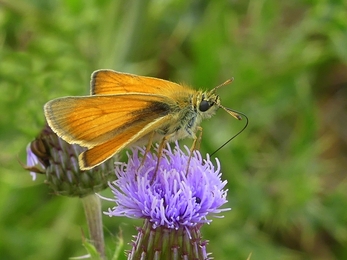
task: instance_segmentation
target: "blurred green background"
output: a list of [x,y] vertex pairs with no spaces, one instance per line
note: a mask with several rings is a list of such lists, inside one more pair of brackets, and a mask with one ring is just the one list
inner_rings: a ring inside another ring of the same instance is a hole
[[[219,90],[223,105],[244,112],[250,119],[249,127],[238,137],[216,154],[222,163],[223,178],[228,180],[228,206],[233,209],[203,228],[203,236],[210,241],[208,249],[216,259],[246,259],[252,251],[252,259],[347,259],[347,42],[347,1],[310,0],[298,1],[254,0],[250,1],[224,0],[207,1],[167,0],[118,1],[102,0],[95,1],[72,0],[0,0],[0,221],[0,259],[65,259],[86,254],[82,245],[82,232],[87,233],[82,205],[79,199],[54,196],[44,183],[44,176],[39,176],[35,183],[19,163],[26,160],[25,147],[40,131],[44,124],[42,107],[49,99],[69,95],[83,95],[89,92],[90,75],[95,69],[106,68],[142,75],[148,75],[185,83],[197,88],[210,89],[233,76],[235,82]],[[204,132],[202,146],[203,153],[211,153],[241,129],[244,122],[239,122],[220,109],[214,118],[203,123]],[[105,216],[105,231],[109,255],[113,251],[120,231],[123,235],[126,250],[141,221],[122,218],[109,218]],[[113,204],[103,203],[104,211]]]

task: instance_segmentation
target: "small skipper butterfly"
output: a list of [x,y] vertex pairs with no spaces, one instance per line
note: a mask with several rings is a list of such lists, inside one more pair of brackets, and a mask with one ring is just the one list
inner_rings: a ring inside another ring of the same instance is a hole
[[220,98],[216,93],[216,89],[232,81],[231,79],[209,91],[198,91],[186,86],[157,78],[140,76],[108,70],[97,70],[92,74],[90,96],[70,97],[63,97],[52,100],[45,104],[44,111],[48,124],[57,135],[69,143],[77,144],[88,149],[79,155],[79,165],[82,170],[88,170],[102,163],[125,148],[144,143],[149,140],[154,141],[162,140],[161,147],[163,147],[165,142],[177,140],[187,137],[194,138],[194,145],[198,139],[196,133],[202,120],[215,114],[219,107],[240,121],[240,114],[221,105]]

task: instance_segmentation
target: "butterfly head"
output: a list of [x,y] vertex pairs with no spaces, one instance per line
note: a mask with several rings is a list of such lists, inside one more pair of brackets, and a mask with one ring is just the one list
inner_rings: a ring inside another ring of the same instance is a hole
[[220,96],[215,93],[217,89],[230,83],[235,79],[231,78],[220,85],[207,92],[203,92],[202,94],[198,96],[197,105],[199,111],[203,116],[205,118],[211,117],[216,111],[218,108],[222,108],[225,111],[230,115],[239,120],[243,119],[242,118],[240,114],[228,108],[227,108],[222,105],[220,100]]
[[197,111],[201,114],[203,118],[208,118],[212,116],[217,110],[220,106],[220,97],[215,93],[214,88],[212,91],[199,93],[198,97],[197,98]]

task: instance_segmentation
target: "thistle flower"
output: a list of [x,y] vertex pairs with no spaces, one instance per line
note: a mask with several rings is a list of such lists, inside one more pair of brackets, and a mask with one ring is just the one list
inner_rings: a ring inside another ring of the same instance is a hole
[[[198,151],[194,151],[187,170],[190,151],[186,147],[186,153],[182,151],[176,142],[176,147],[173,151],[169,146],[164,150],[159,162],[159,167],[157,168],[158,157],[150,153],[146,154],[144,149],[138,148],[133,149],[127,164],[123,163],[116,163],[116,172],[117,180],[110,184],[116,205],[104,213],[110,216],[125,216],[131,218],[145,218],[143,227],[138,229],[138,234],[131,250],[128,254],[128,259],[209,259],[209,255],[206,251],[207,242],[201,239],[200,229],[203,224],[212,222],[207,217],[230,209],[220,207],[227,202],[227,192],[224,188],[227,182],[221,180],[220,165],[218,159],[216,170],[208,155],[204,160]],[[145,153],[147,158],[142,159]]]
[[35,181],[37,173],[46,174],[46,182],[56,195],[74,196],[83,197],[102,190],[108,187],[108,181],[115,180],[114,171],[114,160],[110,160],[99,166],[87,171],[81,171],[78,164],[78,155],[85,149],[77,145],[73,145],[66,142],[57,136],[47,124],[43,129],[38,137],[27,146],[27,164],[24,168],[29,171]]

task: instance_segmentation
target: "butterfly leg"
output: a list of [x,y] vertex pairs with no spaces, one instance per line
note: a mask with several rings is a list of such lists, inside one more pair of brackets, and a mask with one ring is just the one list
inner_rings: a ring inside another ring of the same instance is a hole
[[202,127],[198,126],[197,132],[199,132],[200,133],[196,136],[195,137],[192,145],[190,149],[190,154],[188,160],[186,172],[186,175],[188,175],[190,163],[191,159],[193,155],[194,150],[199,150],[200,148],[201,141],[202,137],[203,129]]
[[200,133],[198,134],[196,140],[193,140],[196,142],[192,144],[191,151],[195,150],[199,150],[200,148],[202,137],[203,132],[203,128],[200,126],[198,126],[197,131],[198,132]]
[[149,140],[146,147],[145,154],[144,152],[143,158],[140,165],[138,169],[139,169],[143,166],[146,159],[146,157],[151,148],[153,141],[153,137],[154,139],[155,132],[152,132],[149,137]]
[[154,180],[156,176],[157,172],[159,168],[160,160],[162,156],[164,148],[165,147],[167,143],[170,138],[170,135],[167,135],[166,137],[165,135],[159,145],[158,150],[157,159],[158,157],[156,167],[154,173],[154,175],[153,175],[151,183],[153,183]]

